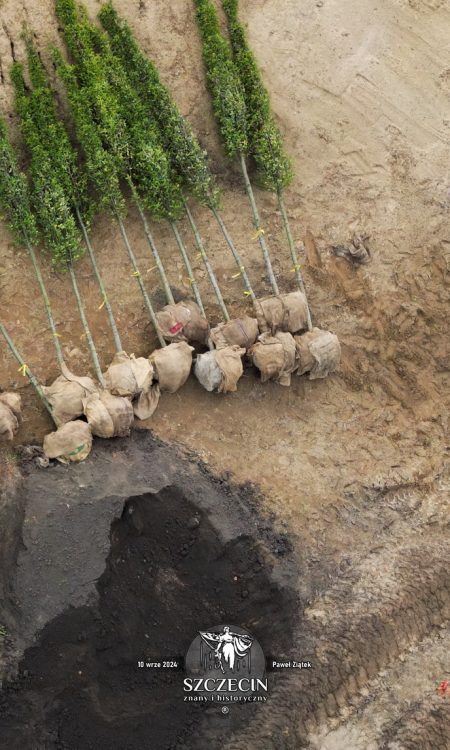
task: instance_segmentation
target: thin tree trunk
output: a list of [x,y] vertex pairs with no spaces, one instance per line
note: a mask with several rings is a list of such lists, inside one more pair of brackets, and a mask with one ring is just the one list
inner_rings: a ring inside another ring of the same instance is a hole
[[138,266],[137,262],[129,241],[123,222],[118,212],[115,210],[115,215],[118,222],[121,234],[128,254],[134,271],[133,275],[135,276],[139,285],[151,320],[155,328],[158,339],[162,347],[166,346],[166,343],[160,331],[155,311],[144,285]]
[[83,234],[84,239],[93,268],[102,296],[104,305],[107,313],[109,322],[113,336],[115,348],[117,352],[123,351],[122,344],[113,312],[107,296],[106,289],[104,285],[102,277],[97,264],[94,252],[88,234],[87,230],[80,213],[78,206],[75,205],[75,212]]
[[308,301],[305,287],[297,252],[291,231],[287,213],[282,193],[278,191],[277,197],[287,238],[293,263],[293,270],[294,270],[298,287],[305,297],[307,304],[307,322],[308,330],[312,331],[312,323],[309,304]]
[[37,379],[30,369],[25,363],[22,357],[16,348],[7,331],[3,324],[0,323],[0,331],[4,338],[10,350],[20,366],[20,368],[28,378],[53,420],[52,409],[49,402],[45,396]]
[[203,261],[220,308],[225,321],[229,321],[230,317],[225,304],[218,282],[208,257],[199,232],[189,207],[186,201],[184,201],[185,208],[196,242],[198,248]]
[[215,207],[211,207],[211,210],[222,232],[228,246],[233,256],[242,277],[246,291],[245,294],[251,298],[256,310],[257,301],[256,296],[253,290],[252,286],[241,257],[228,231],[222,218]]
[[193,274],[193,272],[187,252],[175,221],[168,221],[171,227],[174,235],[188,274],[188,278],[193,290],[195,298],[203,316],[206,317],[205,311],[197,284]]
[[174,304],[174,299],[168,279],[158,251],[152,236],[149,225],[140,201],[135,188],[131,181],[129,183],[132,194],[143,224],[145,234],[158,270],[162,282],[167,303],[170,304]]
[[50,303],[46,288],[43,280],[34,249],[26,238],[26,244],[33,266],[43,299],[51,331],[56,353],[58,364],[60,368],[64,363],[64,359],[56,328]]
[[242,153],[240,156],[241,167],[244,179],[247,194],[252,210],[254,223],[257,233],[268,275],[271,286],[274,294],[278,295],[279,293],[278,285],[274,274],[270,258],[269,250],[264,235],[264,231],[261,225],[259,213],[256,203],[253,191],[248,174],[245,157]]
[[86,338],[90,351],[96,374],[99,382],[104,389],[105,383],[102,373],[98,356],[86,317],[82,300],[81,298],[72,264],[70,262],[68,269],[70,276],[74,293],[76,298],[80,316]]

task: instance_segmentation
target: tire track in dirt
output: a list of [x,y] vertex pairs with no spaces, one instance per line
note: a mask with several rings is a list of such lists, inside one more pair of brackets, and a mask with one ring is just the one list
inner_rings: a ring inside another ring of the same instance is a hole
[[[297,656],[307,655],[313,662],[313,669],[299,675],[291,673],[277,677],[273,693],[274,715],[266,717],[261,710],[246,732],[232,738],[226,746],[228,750],[242,750],[246,747],[261,746],[268,749],[292,750],[299,747],[324,750],[328,745],[317,744],[317,737],[323,737],[335,716],[348,717],[351,709],[363,697],[371,694],[371,682],[390,665],[401,665],[408,650],[415,651],[418,645],[450,619],[450,551],[448,547],[448,514],[445,503],[446,489],[445,485],[440,490],[427,496],[412,518],[407,515],[388,525],[384,532],[379,532],[377,545],[372,551],[356,549],[352,551],[353,560],[348,575],[341,576],[304,611],[305,619],[300,625]],[[413,729],[408,735],[410,723],[405,709],[405,724],[386,728],[386,736],[404,735],[406,743],[415,741]],[[349,744],[348,740],[357,736],[354,728],[345,726],[347,744],[341,744],[345,750],[359,750],[359,745]],[[435,728],[429,732],[446,737],[439,718],[443,712],[439,709],[434,720]],[[390,748],[381,736],[370,749]],[[393,503],[396,495],[390,491],[381,494],[386,503]],[[443,647],[436,648],[436,665],[442,662]],[[418,718],[421,714],[420,698],[416,696]],[[420,675],[421,665],[418,659],[415,674]],[[337,750],[339,744],[329,744],[330,749]],[[360,749],[369,750],[369,745],[362,744]]]
[[344,709],[339,717],[324,724],[316,735],[309,738],[308,750],[368,750],[404,748],[447,748],[449,738],[448,714],[450,706],[448,695],[442,697],[436,689],[442,679],[444,665],[448,663],[448,652],[450,644],[450,632],[447,626],[440,631],[426,638],[417,645],[410,646],[391,666],[384,670],[361,691],[361,696]]

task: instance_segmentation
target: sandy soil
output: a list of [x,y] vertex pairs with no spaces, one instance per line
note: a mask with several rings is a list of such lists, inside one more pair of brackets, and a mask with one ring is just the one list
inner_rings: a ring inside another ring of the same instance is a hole
[[[226,397],[205,393],[194,379],[174,397],[165,395],[148,426],[159,436],[198,454],[213,470],[261,486],[266,506],[315,545],[322,567],[340,565],[353,543],[374,545],[379,531],[375,514],[388,515],[383,500],[392,491],[432,493],[448,456],[449,355],[448,338],[448,289],[450,181],[448,159],[450,140],[450,49],[448,39],[450,9],[444,0],[363,0],[357,4],[344,0],[302,3],[291,0],[242,0],[243,13],[296,169],[296,179],[286,198],[296,236],[303,240],[310,229],[320,255],[307,264],[305,274],[315,321],[338,334],[344,348],[340,374],[318,383],[297,377],[290,389],[258,383],[255,371],[247,370],[237,393]],[[258,292],[267,290],[257,244],[252,238],[251,218],[238,172],[223,157],[207,96],[191,0],[116,2],[145,48],[159,65],[163,76],[208,149],[224,190],[223,215],[245,258]],[[4,320],[35,372],[45,380],[56,374],[45,318],[26,255],[15,248],[3,227],[0,248],[0,289]],[[116,229],[107,216],[99,218],[93,230],[93,240],[128,351],[147,354],[154,341]],[[12,111],[8,72],[13,38],[15,57],[23,57],[18,33],[24,17],[36,31],[38,44],[45,54],[47,42],[57,38],[51,0],[3,0],[0,9],[4,32],[0,36],[0,103],[3,113]],[[61,328],[62,342],[77,372],[90,365],[66,278],[45,272]],[[206,211],[195,210],[228,304],[235,311],[245,305],[229,254]],[[113,355],[112,342],[87,258],[80,263],[78,274],[103,364]],[[292,288],[293,281],[280,221],[271,195],[257,194],[282,288]],[[30,388],[24,388],[25,418],[17,442],[38,442],[49,425]],[[369,234],[370,264],[357,269],[332,254],[332,246],[348,243],[355,232]],[[183,291],[187,283],[167,228],[158,225],[154,233],[174,285]],[[137,216],[131,210],[126,224],[144,270],[153,266]],[[0,369],[0,386],[23,385],[15,363],[7,355]],[[202,269],[195,265],[212,321],[219,317]],[[154,271],[147,272],[148,288],[158,292]],[[194,259],[196,252],[187,226],[182,227]],[[381,501],[368,521],[373,492]],[[91,13],[99,6],[89,1]]]
[[[296,166],[297,177],[287,199],[297,237],[309,228],[316,238],[323,266],[306,269],[315,321],[339,334],[344,350],[342,373],[326,382],[312,383],[300,378],[290,390],[259,385],[250,371],[237,394],[226,398],[206,395],[194,381],[177,396],[165,396],[150,426],[160,435],[186,444],[217,468],[260,483],[287,515],[298,515],[304,508],[336,500],[351,482],[412,482],[433,476],[445,450],[445,397],[449,366],[445,309],[449,239],[448,108],[450,58],[446,30],[450,12],[444,3],[366,3],[358,5],[328,2],[303,7],[287,1],[243,4],[246,22]],[[162,2],[119,5],[200,135],[224,184],[224,215],[250,266],[256,286],[265,291],[263,270],[238,174],[223,159],[209,106],[191,4],[188,0],[170,6]],[[2,298],[10,302],[3,316],[31,366],[45,379],[56,373],[44,316],[26,256],[5,238],[1,248]],[[147,352],[153,337],[114,224],[105,216],[96,223],[93,239],[128,350]],[[11,92],[6,71],[11,61],[10,35],[17,58],[22,54],[18,30],[24,18],[35,28],[42,51],[56,33],[51,2],[26,2],[22,8],[4,1],[1,57],[5,83],[0,87],[3,111],[11,111]],[[89,366],[74,305],[68,308],[68,280],[51,275],[49,285],[61,325],[62,342],[79,372]],[[196,211],[228,301],[237,309],[243,297],[230,258],[206,212]],[[87,258],[80,264],[78,275],[88,303],[89,318],[105,365],[112,353],[112,343]],[[288,256],[271,196],[258,195],[283,288],[292,285]],[[348,242],[354,231],[369,233],[372,261],[364,270],[354,270],[342,259],[333,259],[329,246]],[[26,397],[25,421],[18,442],[39,440],[48,424],[33,396]],[[183,271],[165,226],[154,228],[173,283],[183,290]],[[127,224],[143,268],[151,267],[147,246],[137,218],[131,211]],[[7,356],[0,380],[3,387],[20,380],[15,363]],[[202,287],[213,319],[217,314],[202,271]]]

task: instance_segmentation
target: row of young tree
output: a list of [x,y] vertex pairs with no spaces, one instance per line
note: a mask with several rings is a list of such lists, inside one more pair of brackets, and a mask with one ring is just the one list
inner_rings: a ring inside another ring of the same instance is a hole
[[[123,350],[121,337],[89,234],[96,212],[107,210],[118,225],[123,244],[162,348],[167,343],[158,323],[158,314],[147,290],[124,223],[128,195],[135,203],[168,305],[174,303],[173,293],[152,233],[151,222],[167,221],[186,269],[196,303],[202,315],[207,316],[178,223],[186,215],[225,322],[231,320],[216,277],[189,204],[192,198],[211,211],[237,266],[244,286],[244,294],[251,299],[256,310],[260,309],[246,266],[220,214],[220,192],[208,163],[207,156],[187,120],[181,114],[154,65],[140,49],[128,25],[120,17],[109,2],[99,12],[101,28],[91,22],[84,9],[72,0],[56,0],[56,11],[70,63],[55,46],[51,50],[53,64],[64,85],[77,145],[72,144],[66,125],[60,117],[47,72],[28,32],[26,37],[27,73],[21,63],[14,63],[11,73],[20,125],[29,163],[28,178],[21,170],[4,123],[0,121],[0,202],[15,238],[27,248],[41,290],[59,365],[64,366],[64,357],[51,305],[42,277],[35,248],[41,240],[50,254],[54,268],[68,272],[98,381],[104,387],[104,379],[76,276],[76,263],[87,249],[118,353]],[[249,174],[248,163],[252,161],[259,186],[276,193],[298,286],[305,296],[304,283],[284,201],[283,194],[293,175],[259,70],[238,17],[238,0],[222,0],[228,26],[228,38],[222,33],[215,7],[209,0],[194,0],[206,71],[215,111],[226,154],[240,164],[258,238],[273,294],[280,295]],[[14,355],[24,364],[2,324],[0,329]],[[29,369],[27,373],[44,400],[43,393]],[[306,301],[308,330],[312,329],[311,315]]]

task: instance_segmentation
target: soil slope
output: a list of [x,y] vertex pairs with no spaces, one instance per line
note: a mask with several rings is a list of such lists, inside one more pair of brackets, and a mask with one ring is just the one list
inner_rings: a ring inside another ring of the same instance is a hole
[[[242,11],[296,169],[296,178],[286,197],[296,238],[306,241],[305,274],[315,323],[338,334],[344,348],[341,372],[323,382],[297,378],[290,389],[259,383],[255,372],[248,368],[237,393],[226,397],[208,394],[192,379],[178,395],[165,395],[147,428],[201,457],[214,471],[257,484],[264,491],[264,505],[301,537],[308,562],[304,594],[312,601],[324,585],[338,584],[336,596],[318,609],[330,618],[342,602],[341,580],[351,603],[354,576],[367,580],[368,597],[379,597],[369,586],[380,577],[388,608],[376,614],[399,625],[405,601],[415,602],[414,573],[430,558],[423,583],[423,624],[414,623],[407,644],[397,644],[376,658],[378,669],[415,642],[429,637],[433,654],[439,653],[432,631],[449,617],[428,586],[445,589],[448,579],[448,480],[444,479],[448,455],[449,368],[448,324],[450,227],[450,188],[448,162],[450,139],[450,8],[444,0],[329,0],[311,3],[288,0],[241,0]],[[163,0],[116,1],[116,6],[127,17],[144,49],[155,59],[181,107],[198,132],[223,186],[223,215],[242,252],[258,293],[268,290],[239,173],[224,158],[210,109],[191,0],[168,3]],[[331,679],[325,695],[335,695],[310,726],[312,747],[351,747],[367,746],[368,739],[380,747],[427,748],[421,717],[430,715],[430,734],[436,721],[442,747],[450,746],[442,733],[444,704],[435,705],[434,684],[418,697],[406,691],[396,714],[361,735],[363,719],[343,730],[326,723],[372,675],[362,675],[358,684],[350,668]],[[3,319],[36,373],[45,380],[57,374],[46,322],[26,254],[14,247],[3,225],[0,229],[0,289]],[[117,231],[107,216],[95,222],[93,240],[128,351],[148,353],[155,341]],[[13,57],[23,58],[20,30],[24,18],[34,29],[45,60],[47,43],[58,38],[51,0],[4,0],[0,5],[0,108],[11,113],[11,89],[7,74]],[[61,329],[62,341],[74,371],[82,373],[90,364],[66,278],[45,272]],[[195,209],[227,302],[234,312],[246,306],[229,254],[207,212]],[[23,384],[15,363],[7,356],[0,368],[0,386],[21,385],[26,415],[16,442],[39,442],[49,425],[35,396]],[[103,365],[113,356],[112,340],[87,258],[80,263],[78,274]],[[293,280],[280,220],[271,196],[257,193],[281,288],[292,289]],[[155,236],[175,287],[186,294],[188,284],[168,230],[156,225]],[[131,209],[126,223],[150,288],[158,293],[155,272],[137,216]],[[369,235],[370,263],[357,269],[334,254],[333,247],[348,244],[355,233]],[[306,728],[294,730],[285,715],[273,746],[297,748]],[[366,660],[364,621],[349,635],[348,653]],[[219,315],[199,260],[195,264],[212,322]],[[388,685],[377,684],[375,718],[381,715],[390,694]],[[187,225],[182,227],[193,259],[197,253]],[[406,686],[409,682],[407,667],[391,678]],[[402,539],[408,539],[404,558],[392,558]],[[343,623],[335,623],[344,641],[348,626],[343,613]],[[253,727],[248,737],[261,747],[261,737]],[[442,615],[429,622],[427,611],[440,609]],[[401,562],[407,567],[393,595]],[[368,607],[363,596],[355,606],[362,612]],[[91,0],[87,4],[93,15],[99,5]],[[340,683],[352,686],[337,694]],[[327,731],[336,733],[324,745]]]

